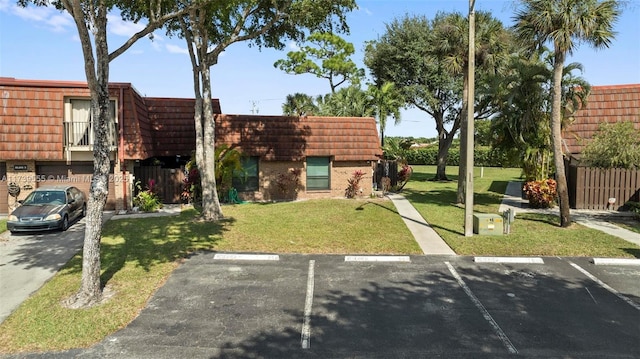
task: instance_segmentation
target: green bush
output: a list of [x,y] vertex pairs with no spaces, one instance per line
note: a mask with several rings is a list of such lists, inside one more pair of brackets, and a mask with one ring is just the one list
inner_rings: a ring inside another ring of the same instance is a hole
[[[507,155],[501,151],[493,149],[488,146],[476,146],[474,153],[474,166],[495,167],[502,167],[508,164]],[[437,165],[438,148],[436,144],[432,146],[408,150],[406,154],[407,163],[411,165]],[[449,150],[447,161],[447,166],[459,166],[460,150],[458,146],[452,146]]]
[[138,207],[140,211],[147,212],[152,212],[162,208],[162,204],[160,200],[154,190],[155,188],[155,180],[149,180],[149,183],[145,191],[142,190],[141,185],[139,181],[135,184],[138,189],[138,193],[133,200],[134,205]]

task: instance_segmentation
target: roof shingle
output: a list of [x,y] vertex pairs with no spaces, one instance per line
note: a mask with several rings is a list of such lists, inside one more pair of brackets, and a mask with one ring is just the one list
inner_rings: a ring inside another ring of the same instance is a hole
[[565,145],[565,151],[573,155],[580,154],[583,148],[598,130],[600,123],[612,123],[625,121],[629,121],[633,122],[636,129],[640,132],[640,84],[629,84],[627,85],[601,86],[593,86],[589,95],[586,106],[575,113],[573,121],[564,131],[563,138]]

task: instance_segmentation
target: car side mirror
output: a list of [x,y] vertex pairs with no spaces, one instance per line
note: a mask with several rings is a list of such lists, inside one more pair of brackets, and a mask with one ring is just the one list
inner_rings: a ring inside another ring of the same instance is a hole
[[68,204],[72,204],[76,202],[76,200],[74,199],[69,199],[68,202]]

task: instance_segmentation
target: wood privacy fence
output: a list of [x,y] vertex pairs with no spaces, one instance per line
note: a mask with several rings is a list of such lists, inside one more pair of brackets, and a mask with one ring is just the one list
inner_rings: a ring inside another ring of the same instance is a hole
[[[155,180],[155,191],[163,203],[168,204],[181,203],[181,194],[183,189],[185,176],[183,168],[169,169],[171,168],[162,168],[159,166],[141,166],[134,169],[136,184],[139,180],[143,191],[146,189],[150,180]],[[135,191],[137,195],[138,191],[136,187]]]
[[[570,207],[576,209],[601,210],[611,209],[614,210],[621,210],[626,201],[640,201],[640,170],[631,170],[618,168],[608,169],[603,169],[586,167],[582,167],[571,164],[567,169],[567,177],[569,193]],[[609,200],[615,198],[615,204],[609,205]]]

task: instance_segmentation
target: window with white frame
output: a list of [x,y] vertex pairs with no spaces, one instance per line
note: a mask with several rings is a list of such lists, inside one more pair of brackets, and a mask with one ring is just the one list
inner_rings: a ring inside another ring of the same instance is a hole
[[[65,146],[70,147],[90,147],[95,143],[94,132],[94,123],[91,112],[91,99],[65,99]],[[108,131],[107,133],[109,146],[114,147],[117,145],[117,130],[116,101],[110,100],[109,107],[109,114]]]

